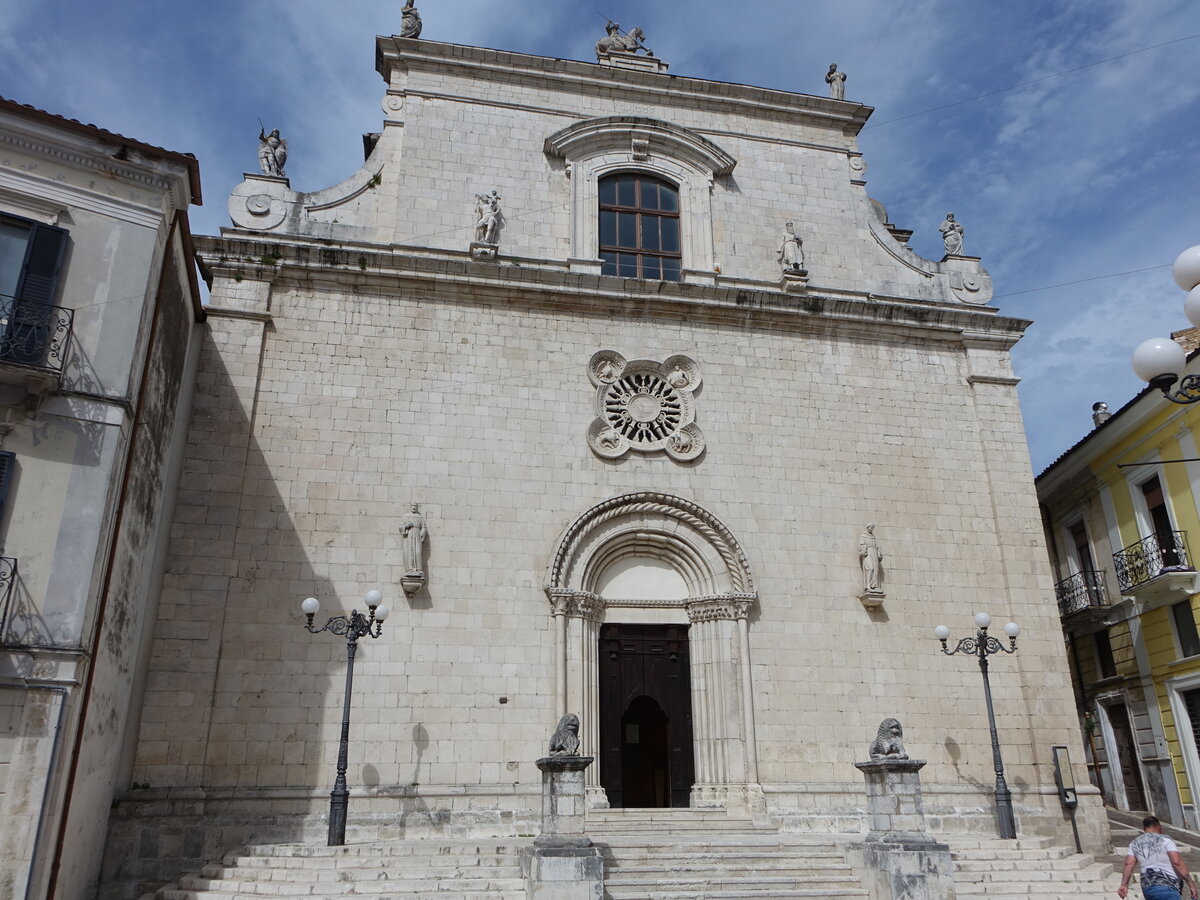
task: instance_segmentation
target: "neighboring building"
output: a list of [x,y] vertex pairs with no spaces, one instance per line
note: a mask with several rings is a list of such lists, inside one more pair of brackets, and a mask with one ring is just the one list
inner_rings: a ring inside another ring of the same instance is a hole
[[114,796],[127,792],[140,696],[166,542],[160,525],[169,520],[198,348],[192,334],[202,317],[187,220],[188,205],[201,202],[197,160],[0,98],[0,557],[0,898],[84,897],[94,890],[106,821]]
[[[1056,594],[1071,663],[1081,729],[1088,744],[1093,781],[1103,787],[1107,802],[1121,809],[1148,810],[1170,822],[1198,827],[1195,790],[1200,788],[1200,638],[1197,634],[1199,580],[1191,548],[1200,532],[1197,502],[1200,498],[1200,407],[1173,404],[1149,387],[1111,417],[1098,416],[1096,428],[1036,478],[1057,585]],[[1195,352],[1188,371],[1196,371]]]
[[936,831],[996,835],[992,752],[979,669],[973,657],[945,657],[931,633],[943,621],[965,637],[980,609],[1025,626],[1017,656],[996,656],[990,672],[1020,833],[1071,838],[1054,780],[1053,745],[1069,746],[1083,787],[1078,819],[1086,848],[1105,848],[1108,834],[1097,790],[1088,787],[1036,504],[1009,353],[1029,323],[997,314],[987,273],[958,247],[939,262],[919,258],[867,194],[857,136],[872,111],[859,103],[664,74],[658,59],[625,53],[596,64],[388,36],[377,43],[385,122],[364,166],[340,186],[296,193],[264,144],[265,175],[248,176],[229,199],[233,227],[196,245],[212,299],[129,790],[112,813],[103,897],[132,897],[246,841],[322,840],[342,715],[344,641],[306,632],[299,602],[314,595],[326,606],[315,624],[379,586],[394,610],[380,637],[359,643],[350,756],[352,837],[533,833],[538,827],[541,777],[535,765],[560,714],[579,713],[593,807],[700,807],[744,812],[791,831],[860,833],[865,827],[863,775],[856,769],[883,718],[900,718],[910,754],[924,758],[925,807]]

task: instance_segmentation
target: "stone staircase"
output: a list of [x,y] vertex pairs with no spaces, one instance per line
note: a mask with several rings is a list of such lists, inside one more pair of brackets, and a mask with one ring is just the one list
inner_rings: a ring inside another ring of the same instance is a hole
[[[868,898],[858,874],[845,862],[844,846],[860,836],[783,833],[719,811],[689,810],[595,810],[588,812],[588,832],[605,858],[605,900],[789,900],[793,898]],[[531,844],[530,838],[450,840],[435,837],[333,847],[296,844],[262,845],[236,851],[142,900],[228,900],[260,897],[317,900],[356,896],[413,900],[526,900],[519,860],[520,849]],[[963,837],[950,838],[957,900],[1073,900],[1116,892],[1115,867],[1039,838],[1005,841]]]
[[1044,838],[1022,838],[1014,841],[962,838],[948,840],[952,853],[956,893],[959,900],[973,900],[977,897],[985,897],[989,900],[1073,900],[1084,897],[1095,898],[1115,893],[1118,882],[1111,862],[1098,862],[1090,855],[1074,853],[1073,849],[1059,846]]
[[530,843],[529,839],[497,839],[489,841],[456,841],[433,838],[332,847],[291,844],[254,846],[225,856],[223,860],[147,896],[163,900],[226,900],[259,897],[323,900],[351,896],[421,900],[472,898],[492,900],[526,900],[526,891],[519,863],[519,850]]
[[783,834],[770,827],[757,826],[749,819],[732,818],[723,811],[677,810],[588,811],[588,833],[601,850],[605,861],[605,897],[609,900],[748,900],[755,898],[868,898],[858,876],[845,861],[841,842],[825,836]]

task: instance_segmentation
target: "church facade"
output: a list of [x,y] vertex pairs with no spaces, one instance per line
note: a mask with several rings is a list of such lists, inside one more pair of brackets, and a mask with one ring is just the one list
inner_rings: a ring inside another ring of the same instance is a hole
[[723,807],[793,831],[856,833],[866,829],[863,778],[856,768],[882,719],[899,718],[909,754],[924,759],[925,808],[935,832],[996,834],[993,758],[980,674],[973,658],[942,654],[934,626],[973,637],[977,611],[1023,626],[1016,652],[991,661],[996,718],[1020,834],[1071,838],[1055,779],[1053,745],[1067,745],[1076,762],[1084,849],[1100,849],[1108,839],[1099,794],[1088,787],[1009,353],[1027,325],[990,307],[991,281],[948,216],[944,260],[921,259],[868,193],[856,137],[872,110],[850,101],[667,75],[663,62],[632,47],[606,47],[593,64],[399,37],[378,38],[383,120],[362,168],[342,184],[308,194],[292,190],[276,141],[264,134],[262,175],[249,175],[228,200],[232,227],[196,242],[211,301],[131,775],[110,819],[104,895],[131,896],[246,841],[322,840],[342,721],[345,639],[306,631],[300,601],[317,597],[316,629],[378,588],[391,612],[377,636],[360,639],[355,664],[349,765],[351,838],[536,832],[546,738],[560,715],[578,713],[592,808]]

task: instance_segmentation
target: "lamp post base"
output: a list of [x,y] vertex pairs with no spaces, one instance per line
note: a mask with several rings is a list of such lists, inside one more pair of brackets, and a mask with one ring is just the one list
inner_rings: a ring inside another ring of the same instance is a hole
[[331,794],[328,835],[327,846],[345,846],[345,837],[348,809],[349,791],[344,789],[335,789]]

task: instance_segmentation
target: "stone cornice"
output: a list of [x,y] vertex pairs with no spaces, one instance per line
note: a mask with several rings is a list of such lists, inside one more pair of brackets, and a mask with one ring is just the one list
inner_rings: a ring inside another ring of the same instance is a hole
[[392,70],[463,69],[466,76],[501,83],[526,83],[544,88],[550,81],[557,89],[677,105],[693,105],[767,119],[785,116],[794,121],[799,118],[852,135],[859,132],[874,109],[860,104],[816,96],[675,75],[665,75],[598,64],[424,40],[414,40],[391,36],[378,36],[376,70],[392,85]]
[[[754,327],[768,326],[808,332],[834,327],[862,329],[876,338],[918,335],[926,339],[961,343],[967,334],[974,343],[984,339],[1012,346],[1031,323],[1027,320],[999,316],[995,309],[917,299],[885,298],[867,293],[835,292],[810,285],[809,293],[799,297],[765,286],[759,290],[695,284],[633,280],[569,271],[565,265],[484,264],[472,262],[465,253],[366,244],[340,244],[333,251],[343,260],[329,263],[330,246],[317,240],[225,230],[221,237],[194,237],[201,272],[208,278],[214,267],[231,265],[230,260],[272,258],[278,263],[269,270],[275,290],[318,285],[369,295],[394,296],[402,289],[432,297],[443,295],[483,303],[561,306],[575,306],[585,301],[590,310],[628,309],[639,304],[643,314],[677,314]],[[255,267],[248,265],[241,273],[245,279],[256,279]]]
[[[81,134],[57,129],[46,123],[22,121],[14,117],[5,117],[0,128],[0,144],[79,169],[101,173],[167,196],[169,208],[186,209],[190,202],[189,173],[180,165],[172,171],[163,163],[144,158],[138,151],[129,151],[129,159],[121,160],[112,155],[114,151],[119,152],[125,145],[117,143],[100,143]],[[95,193],[71,187],[71,191],[83,194]],[[116,204],[115,199],[104,197],[109,204]],[[122,206],[140,206],[121,202]]]

